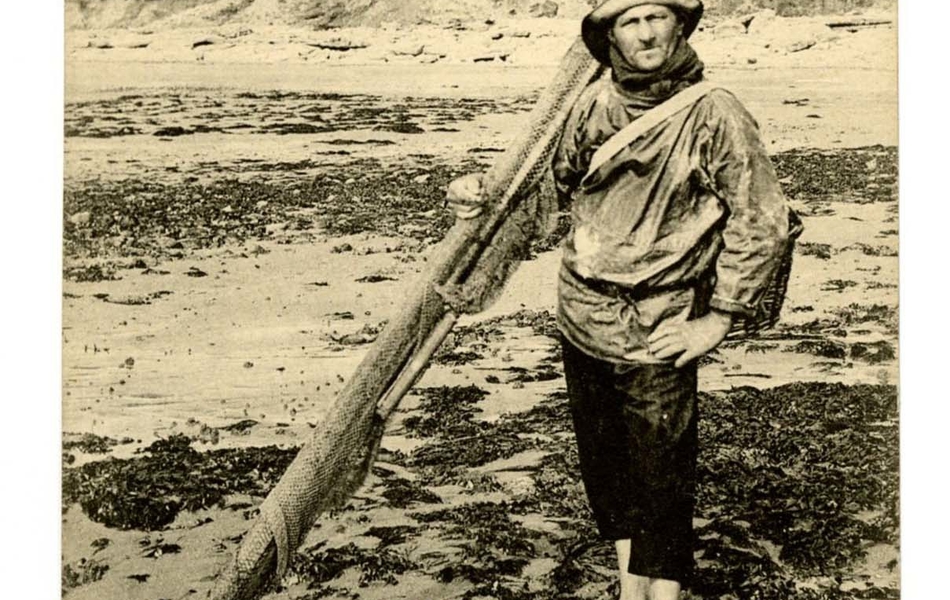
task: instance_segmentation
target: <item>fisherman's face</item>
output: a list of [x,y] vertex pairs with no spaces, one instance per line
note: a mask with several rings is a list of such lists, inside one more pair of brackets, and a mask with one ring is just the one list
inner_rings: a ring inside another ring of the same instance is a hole
[[648,72],[657,70],[664,64],[673,52],[683,31],[683,27],[675,12],[666,6],[654,4],[635,6],[617,17],[610,32],[611,41],[631,65],[638,70]]

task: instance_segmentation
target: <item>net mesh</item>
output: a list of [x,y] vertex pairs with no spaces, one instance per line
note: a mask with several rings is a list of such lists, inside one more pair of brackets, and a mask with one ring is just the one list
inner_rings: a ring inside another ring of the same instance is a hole
[[430,269],[404,306],[385,327],[327,413],[261,507],[262,512],[219,577],[209,596],[215,600],[250,600],[264,594],[287,568],[290,557],[320,514],[342,504],[362,484],[376,454],[387,418],[396,404],[389,397],[382,412],[377,407],[410,361],[424,347],[433,348],[425,343],[448,315],[481,311],[498,296],[506,280],[529,249],[530,242],[548,231],[556,206],[550,183],[549,165],[568,111],[586,85],[601,75],[602,67],[592,59],[580,39],[569,48],[552,83],[541,95],[522,132],[486,173],[483,182],[488,207],[483,218],[455,225],[437,249]]

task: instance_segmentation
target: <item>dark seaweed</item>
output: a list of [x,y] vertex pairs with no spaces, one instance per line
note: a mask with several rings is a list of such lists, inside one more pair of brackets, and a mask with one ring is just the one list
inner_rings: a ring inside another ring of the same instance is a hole
[[824,340],[803,340],[783,351],[815,355],[820,357],[838,360],[846,359],[847,353],[847,349],[846,345],[841,343],[823,339]]
[[94,454],[104,454],[110,452],[116,445],[132,443],[133,439],[125,438],[118,440],[112,438],[100,436],[90,433],[85,433],[77,437],[66,434],[66,437],[73,438],[65,440],[62,444],[62,448],[64,452],[78,450],[85,453]]
[[62,565],[61,586],[63,596],[70,590],[91,583],[101,580],[109,570],[109,566],[95,560],[90,560],[83,558],[74,564],[67,563]]
[[437,434],[445,436],[471,435],[479,429],[472,421],[472,416],[482,411],[475,406],[488,392],[473,385],[463,387],[447,387],[427,388],[420,390],[423,397],[419,404],[419,409],[422,414],[408,417],[402,422],[409,435],[415,437],[431,437]]
[[326,548],[324,543],[297,554],[291,568],[294,573],[306,579],[311,589],[321,584],[332,581],[350,569],[355,568],[360,570],[359,586],[363,587],[375,582],[381,582],[388,585],[396,585],[398,576],[418,566],[403,554],[387,548],[369,550],[357,547],[353,542],[344,546],[335,548]]
[[379,538],[380,542],[378,547],[383,548],[390,546],[402,544],[409,539],[416,536],[420,528],[413,526],[404,526],[386,526],[388,527],[375,526],[366,531],[364,535]]
[[170,524],[182,510],[195,510],[223,505],[227,495],[236,493],[264,496],[269,492],[296,454],[298,449],[280,449],[274,446],[261,448],[216,450],[200,454],[190,446],[191,440],[183,435],[155,442],[143,450],[145,456],[125,460],[109,459],[65,470],[63,482],[63,508],[78,502],[89,518],[112,528],[123,530],[135,529],[149,531],[159,530]]
[[419,503],[440,504],[442,501],[440,497],[417,482],[395,477],[391,477],[384,480],[385,490],[381,493],[390,505],[396,508],[406,508],[413,504]]
[[811,149],[795,150],[779,153],[772,157],[778,174],[783,181],[783,190],[792,199],[808,201],[824,200],[864,202],[894,202],[897,198],[897,149],[893,147],[871,146],[845,150],[817,150]]
[[531,540],[539,536],[511,519],[511,507],[506,504],[479,502],[427,513],[416,513],[411,515],[420,522],[444,527],[446,537],[462,540],[462,553],[449,565],[439,570],[435,577],[441,581],[448,582],[460,578],[476,583],[496,581],[502,576],[517,576],[535,553],[535,547]]

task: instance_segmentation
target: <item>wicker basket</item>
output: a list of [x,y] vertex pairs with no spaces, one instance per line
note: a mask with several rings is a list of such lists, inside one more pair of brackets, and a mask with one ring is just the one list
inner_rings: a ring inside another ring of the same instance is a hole
[[753,336],[763,330],[771,328],[778,322],[785,298],[792,265],[792,261],[795,243],[803,230],[803,225],[799,216],[793,210],[789,209],[789,232],[788,241],[781,262],[753,316],[746,316],[735,319],[731,329],[726,339],[731,340],[742,339]]

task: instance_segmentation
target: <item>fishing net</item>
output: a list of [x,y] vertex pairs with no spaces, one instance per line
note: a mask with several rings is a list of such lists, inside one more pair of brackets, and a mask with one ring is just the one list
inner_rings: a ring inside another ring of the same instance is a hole
[[488,206],[482,218],[457,224],[438,247],[431,267],[420,282],[410,288],[412,295],[381,333],[319,425],[261,507],[260,515],[225,569],[220,574],[210,595],[214,600],[244,600],[260,597],[285,571],[291,556],[321,513],[343,504],[363,482],[376,454],[386,421],[401,397],[412,386],[460,313],[479,312],[498,296],[510,274],[528,251],[532,241],[548,233],[556,207],[549,167],[567,112],[585,87],[603,72],[579,39],[569,48],[552,83],[541,95],[522,133],[486,172],[482,183]]

